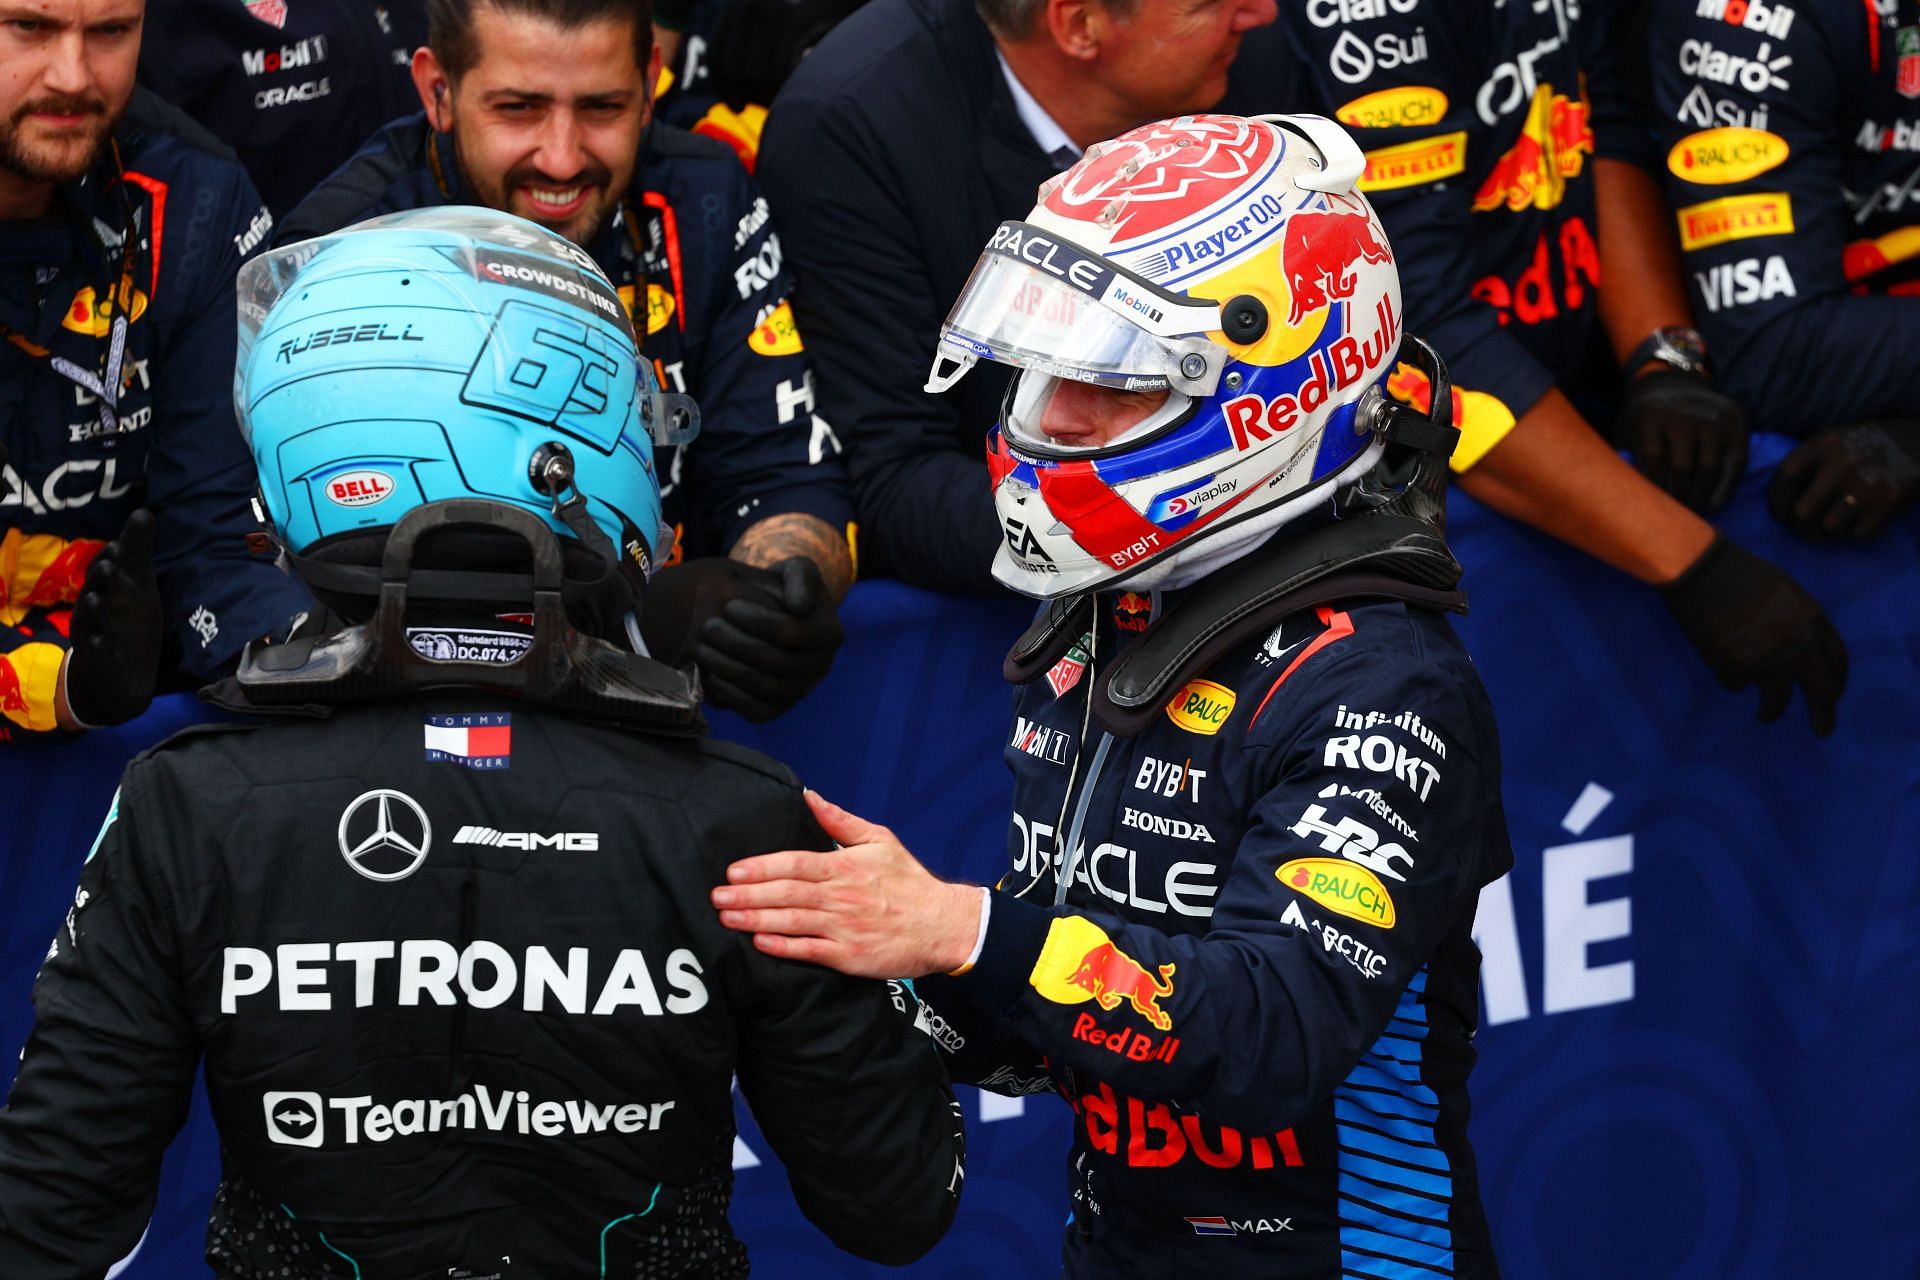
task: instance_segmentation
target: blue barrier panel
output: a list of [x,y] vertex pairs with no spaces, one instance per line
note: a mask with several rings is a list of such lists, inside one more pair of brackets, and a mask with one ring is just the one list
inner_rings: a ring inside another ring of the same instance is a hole
[[[1920,531],[1912,521],[1870,548],[1811,548],[1790,538],[1764,514],[1762,474],[1784,450],[1759,441],[1747,485],[1721,523],[1731,535],[1789,568],[1823,600],[1846,637],[1854,665],[1837,736],[1812,738],[1797,700],[1783,724],[1754,724],[1755,697],[1720,692],[1653,594],[1456,496],[1451,536],[1468,568],[1474,612],[1459,623],[1499,711],[1516,870],[1481,899],[1485,1012],[1473,1131],[1504,1271],[1518,1280],[1920,1274],[1920,1224],[1908,1209],[1920,1187],[1907,1156],[1920,1142],[1920,1017],[1909,989],[1920,963]],[[864,584],[847,604],[848,642],[829,680],[789,717],[766,727],[716,715],[716,730],[785,758],[829,798],[891,827],[943,874],[991,879],[1002,868],[1009,783],[1000,761],[1009,704],[999,660],[1031,607],[946,600],[887,584]],[[137,724],[62,746],[9,744],[0,763],[0,1060],[12,1061],[31,1024],[26,988],[64,909],[121,764],[137,747],[198,716],[191,702],[170,698]],[[1070,1113],[1059,1099],[1002,1100],[963,1089],[970,1123],[968,1181],[956,1230],[912,1274],[1003,1279],[1055,1274],[1066,1202],[1064,1155]],[[734,1218],[762,1275],[854,1277],[893,1274],[840,1256],[798,1216],[772,1154],[743,1114]],[[202,1107],[173,1150],[151,1234],[126,1277],[197,1276],[206,1202],[217,1173],[217,1148]]]

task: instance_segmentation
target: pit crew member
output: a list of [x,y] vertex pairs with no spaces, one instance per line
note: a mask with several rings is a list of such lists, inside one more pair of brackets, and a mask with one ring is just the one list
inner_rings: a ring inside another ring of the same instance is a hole
[[1698,313],[1730,387],[1764,429],[1804,438],[1782,463],[1769,492],[1774,514],[1807,538],[1872,538],[1920,497],[1920,379],[1909,341],[1920,315],[1920,5],[1911,0],[1730,3],[1656,4],[1649,50],[1667,181]]
[[244,171],[192,122],[134,85],[143,12],[139,0],[51,0],[0,32],[0,248],[14,265],[0,287],[0,603],[0,738],[119,723],[144,711],[159,680],[203,683],[230,669],[246,640],[285,631],[310,602],[300,587],[249,546],[252,467],[231,416],[232,283],[249,235],[266,214]]
[[851,514],[834,430],[815,411],[813,371],[787,299],[790,283],[767,205],[728,147],[651,121],[651,88],[658,71],[646,5],[602,0],[584,8],[554,0],[449,0],[429,11],[429,44],[414,57],[413,76],[425,113],[391,123],[287,218],[277,235],[282,244],[398,209],[472,203],[520,214],[583,247],[618,286],[662,382],[699,398],[708,427],[697,445],[661,459],[668,518],[679,531],[645,626],[657,657],[698,662],[713,702],[764,720],[796,702],[828,668],[841,634],[835,606],[852,579]]

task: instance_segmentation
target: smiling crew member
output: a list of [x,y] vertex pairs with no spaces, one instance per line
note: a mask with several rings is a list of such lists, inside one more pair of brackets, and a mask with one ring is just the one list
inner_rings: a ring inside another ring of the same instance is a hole
[[835,433],[814,411],[813,372],[788,305],[789,279],[766,203],[730,148],[652,121],[651,88],[659,70],[646,0],[434,0],[428,6],[429,44],[416,53],[412,74],[426,112],[389,125],[287,217],[276,234],[282,245],[398,209],[476,203],[531,219],[581,245],[618,286],[662,384],[697,397],[706,426],[697,445],[662,455],[660,471],[669,520],[682,536],[661,554],[672,568],[657,579],[646,639],[657,657],[698,662],[710,701],[762,720],[790,706],[826,672],[841,636],[835,605],[851,583],[850,507]]
[[[896,1265],[923,1254],[952,1220],[962,1174],[960,1118],[933,1048],[897,1015],[886,987],[763,956],[715,921],[704,897],[740,847],[826,846],[789,771],[761,755],[703,736],[697,690],[686,674],[634,653],[628,642],[662,531],[651,446],[684,437],[692,415],[641,363],[612,284],[540,227],[486,210],[413,212],[252,261],[243,272],[239,402],[276,542],[347,626],[250,653],[219,697],[232,710],[298,713],[266,724],[226,724],[181,734],[130,765],[34,987],[36,1020],[0,1121],[0,1275],[12,1280],[98,1278],[139,1240],[201,1062],[224,1157],[205,1253],[219,1280],[747,1276],[747,1253],[730,1228],[735,1074],[808,1217],[844,1249]],[[543,283],[500,282],[487,268],[510,249]]]
[[119,723],[145,710],[159,680],[208,681],[230,669],[247,640],[285,631],[309,602],[301,588],[248,546],[252,468],[232,418],[228,372],[233,351],[232,283],[241,259],[264,233],[267,214],[244,172],[198,126],[134,85],[143,24],[141,0],[49,0],[12,11],[0,29],[0,295],[0,639],[0,738]]
[[[1493,715],[1478,675],[1443,614],[1465,605],[1442,529],[1446,459],[1456,440],[1444,370],[1424,344],[1402,335],[1397,263],[1376,215],[1355,186],[1366,160],[1341,128],[1318,116],[1166,120],[1101,144],[1042,191],[1026,221],[1001,224],[948,318],[929,389],[944,390],[981,359],[1015,370],[988,459],[1004,541],[994,566],[1001,582],[1051,603],[1008,655],[1006,673],[1020,686],[1006,757],[1015,777],[1008,869],[994,890],[936,880],[884,829],[815,799],[813,809],[841,852],[784,851],[737,861],[714,898],[722,920],[770,953],[863,974],[946,975],[918,989],[965,1037],[954,1075],[1006,1093],[1058,1089],[1075,1110],[1065,1268],[1072,1277],[1496,1276],[1465,1125],[1479,965],[1470,930],[1480,889],[1511,866]],[[1399,359],[1415,362],[1436,389],[1432,417],[1388,402],[1382,386]]]

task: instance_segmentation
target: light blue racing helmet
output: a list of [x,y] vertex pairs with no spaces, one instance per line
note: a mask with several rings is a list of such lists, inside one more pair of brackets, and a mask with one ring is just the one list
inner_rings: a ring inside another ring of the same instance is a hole
[[662,523],[654,447],[685,443],[698,429],[691,399],[662,391],[649,363],[638,355],[630,319],[614,288],[586,253],[530,221],[473,206],[394,213],[262,254],[243,265],[238,278],[239,340],[234,392],[238,419],[257,465],[263,519],[298,568],[333,544],[382,535],[409,512],[434,501],[477,498],[525,509],[618,568],[637,592],[671,544]]

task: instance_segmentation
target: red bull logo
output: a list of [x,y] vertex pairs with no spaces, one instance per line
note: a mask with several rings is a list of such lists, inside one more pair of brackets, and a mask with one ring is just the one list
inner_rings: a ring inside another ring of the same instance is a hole
[[[1398,342],[1401,322],[1389,296],[1383,296],[1376,302],[1374,335],[1362,342],[1347,334],[1335,339],[1324,352],[1315,349],[1308,359],[1309,377],[1292,392],[1268,400],[1254,393],[1234,398],[1220,406],[1236,451],[1243,452],[1287,431],[1300,420],[1300,415],[1314,413],[1328,403],[1332,396],[1356,384],[1382,364]],[[1293,295],[1298,306],[1300,293]]]
[[1170,1029],[1173,1020],[1157,1003],[1174,992],[1171,980],[1177,966],[1171,963],[1158,966],[1158,978],[1108,940],[1087,952],[1067,981],[1091,994],[1099,1007],[1107,1011],[1116,1010],[1122,1002],[1129,1003],[1137,1013],[1161,1031]]
[[1152,604],[1150,596],[1130,591],[1120,592],[1114,603],[1113,612],[1114,625],[1119,630],[1129,632],[1144,632],[1150,624],[1152,615]]
[[82,589],[88,568],[105,545],[102,540],[76,539],[66,543],[41,570],[33,584],[19,602],[24,608],[45,608],[77,601]]
[[1304,1167],[1305,1163],[1292,1127],[1265,1134],[1247,1134],[1230,1126],[1214,1124],[1188,1112],[1176,1113],[1164,1102],[1149,1103],[1129,1095],[1117,1094],[1110,1085],[1100,1082],[1097,1091],[1082,1095],[1074,1104],[1084,1126],[1087,1142],[1094,1151],[1123,1159],[1132,1168],[1169,1168],[1191,1159],[1211,1168],[1267,1170]]
[[29,712],[21,681],[15,668],[7,657],[0,655],[0,714],[26,716]]
[[1517,141],[1494,165],[1476,195],[1473,208],[1478,211],[1490,211],[1504,206],[1514,212],[1531,206],[1544,210],[1557,207],[1564,198],[1566,181],[1581,174],[1585,156],[1594,150],[1591,109],[1583,91],[1578,101],[1553,93],[1550,84],[1539,85]]
[[1297,327],[1307,315],[1327,308],[1332,302],[1351,298],[1357,285],[1356,266],[1392,262],[1391,253],[1364,206],[1352,213],[1307,211],[1294,214],[1285,227],[1281,259],[1292,297],[1288,325]]

